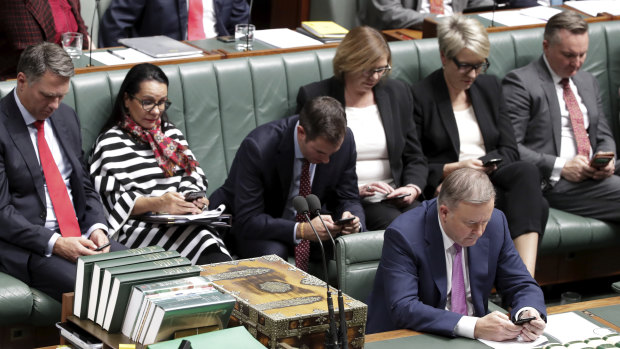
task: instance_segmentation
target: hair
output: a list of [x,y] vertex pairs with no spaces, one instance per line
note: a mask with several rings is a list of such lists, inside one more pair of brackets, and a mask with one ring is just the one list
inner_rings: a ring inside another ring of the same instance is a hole
[[20,56],[16,71],[25,74],[26,78],[29,83],[36,82],[48,71],[59,76],[69,78],[74,76],[74,66],[70,56],[58,45],[50,42],[43,42],[29,46],[24,50]]
[[439,22],[437,26],[437,33],[440,52],[448,59],[452,59],[465,48],[470,50],[481,58],[488,58],[490,50],[490,44],[487,32],[480,22],[472,18],[460,15],[455,15],[446,18]]
[[339,144],[343,139],[346,131],[346,119],[345,112],[340,102],[333,98],[328,96],[322,96],[313,99],[305,104],[300,113],[299,119],[299,123],[303,128],[305,132],[307,141],[311,141],[321,136],[333,145]]
[[464,202],[476,204],[486,203],[495,198],[495,190],[487,174],[481,171],[469,168],[461,168],[449,174],[443,182],[437,201],[439,205],[443,204],[452,209],[456,207],[460,202]]
[[556,43],[558,40],[557,33],[563,29],[567,30],[573,34],[578,35],[586,33],[588,29],[588,24],[580,15],[573,11],[563,11],[551,17],[545,27],[544,36],[544,40],[551,44]]
[[387,58],[388,64],[392,64],[391,57],[391,52],[389,46],[380,32],[368,26],[358,26],[350,31],[344,38],[338,47],[335,56],[332,61],[333,65],[334,76],[342,81],[345,73],[362,71],[375,68],[375,64],[382,58]]
[[[124,103],[125,94],[132,96],[140,92],[140,86],[142,82],[149,81],[156,81],[169,86],[169,81],[165,73],[158,66],[148,63],[143,63],[133,66],[128,72],[119,90],[110,116],[107,122],[102,129],[101,133],[105,132],[114,126],[119,124],[127,113]],[[161,121],[162,129],[166,129],[169,123],[165,110],[161,115]]]

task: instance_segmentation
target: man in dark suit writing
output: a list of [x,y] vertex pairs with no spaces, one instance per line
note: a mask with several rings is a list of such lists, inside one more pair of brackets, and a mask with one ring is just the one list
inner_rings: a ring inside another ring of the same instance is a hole
[[[83,165],[80,128],[78,118],[72,109],[60,102],[69,90],[70,78],[74,73],[72,60],[59,45],[44,42],[27,48],[21,56],[18,64],[17,87],[0,101],[0,227],[0,270],[13,276],[59,300],[64,292],[72,292],[75,281],[75,261],[79,256],[101,253],[94,250],[108,242],[107,229],[100,200]],[[113,249],[122,249],[120,245],[113,242]],[[103,252],[110,251],[108,246]]]
[[[318,97],[305,105],[300,114],[259,126],[246,137],[238,149],[226,182],[210,198],[211,205],[225,204],[235,217],[232,230],[236,240],[237,253],[244,258],[275,254],[285,259],[294,253],[299,267],[299,255],[309,246],[309,242],[317,240],[308,224],[296,215],[292,203],[293,198],[298,195],[306,196],[312,193],[319,197],[325,210],[332,214],[322,216],[331,232],[344,234],[355,233],[362,229],[364,214],[359,198],[355,168],[356,158],[355,145],[351,131],[347,128],[344,110],[339,102],[330,97]],[[316,216],[311,222],[323,241],[330,238]],[[335,219],[353,217],[352,221],[339,225],[334,224]]]
[[[424,202],[420,207],[402,214],[386,230],[382,256],[377,272],[373,290],[368,301],[369,310],[367,332],[372,333],[405,328],[448,336],[459,336],[500,341],[513,339],[519,336],[525,341],[532,341],[544,332],[546,318],[543,294],[536,282],[530,275],[513,245],[504,214],[494,208],[495,191],[487,175],[483,172],[464,167],[451,173],[444,181],[438,198]],[[509,316],[496,312],[488,313],[488,296],[494,285],[512,308]],[[528,323],[518,326],[511,321],[528,317],[535,317]]]

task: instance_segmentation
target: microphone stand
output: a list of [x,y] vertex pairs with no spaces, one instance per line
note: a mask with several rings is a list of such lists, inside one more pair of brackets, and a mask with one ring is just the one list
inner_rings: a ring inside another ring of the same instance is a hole
[[[339,322],[339,326],[338,337],[340,345],[340,348],[348,349],[348,345],[347,326],[345,310],[343,296],[340,283],[341,268],[340,264],[336,262],[336,270],[338,281],[338,286],[337,290],[338,292]],[[329,230],[321,216],[320,211],[320,200],[313,194],[311,194],[306,198],[313,214],[314,212],[318,217],[328,234],[332,243],[333,249],[333,257],[336,261],[336,247],[335,242]],[[327,274],[326,276],[326,283],[327,281]],[[310,196],[314,196],[311,199]]]
[[95,18],[98,13],[98,9],[100,0],[95,0],[95,6],[91,22],[89,46],[89,62],[88,67],[92,67],[92,56],[93,38],[94,22]]
[[[249,12],[248,19],[245,36],[246,36],[246,51],[250,51],[249,45],[250,25],[251,13],[253,5],[253,0],[250,0],[249,8]],[[253,37],[254,36],[254,32],[252,32]]]

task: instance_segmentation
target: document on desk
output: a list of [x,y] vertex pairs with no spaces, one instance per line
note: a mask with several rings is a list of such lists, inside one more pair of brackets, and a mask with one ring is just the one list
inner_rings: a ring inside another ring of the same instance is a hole
[[520,10],[508,10],[504,11],[497,11],[493,14],[492,12],[482,13],[478,15],[490,21],[492,20],[497,23],[507,26],[518,26],[540,24],[545,24],[546,20],[536,18],[521,14]]
[[608,13],[615,16],[620,15],[620,1],[612,0],[600,0],[598,1],[565,1],[564,4],[565,5],[594,17],[603,12]]
[[[134,49],[129,48],[127,49],[123,49],[113,50],[114,54],[110,53],[107,51],[96,51],[92,53],[92,58],[97,61],[105,65],[115,65],[159,61],[175,59],[179,59],[180,57],[176,57],[156,58],[153,57],[140,52]],[[199,54],[191,55],[181,57],[182,58],[203,57],[202,53]],[[89,53],[85,53],[86,56],[89,56]]]
[[323,45],[322,42],[292,30],[284,28],[285,29],[275,29],[257,30],[255,33],[255,39],[261,41],[278,48],[288,48],[308,46]]
[[520,15],[540,19],[546,22],[553,16],[557,14],[562,12],[562,10],[556,8],[544,6],[536,6],[519,10]]
[[595,330],[600,328],[600,326],[584,318],[573,312],[549,315],[547,319],[547,325],[544,333],[553,337],[563,344],[572,341],[582,341],[589,338],[597,337]]
[[497,349],[528,348],[532,348],[544,345],[544,344],[548,343],[548,339],[543,335],[541,335],[534,341],[529,342],[525,342],[519,339],[515,339],[507,341],[498,342],[489,340],[479,339],[477,340],[488,346]]

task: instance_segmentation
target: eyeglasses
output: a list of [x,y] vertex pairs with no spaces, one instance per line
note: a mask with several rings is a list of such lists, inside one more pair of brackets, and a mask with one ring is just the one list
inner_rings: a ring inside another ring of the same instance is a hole
[[456,58],[452,58],[453,61],[457,67],[459,71],[460,72],[465,74],[469,73],[473,70],[477,73],[475,74],[485,73],[490,66],[489,60],[485,58],[485,62],[478,64],[472,64],[459,62]]
[[378,68],[366,70],[362,71],[365,77],[369,77],[374,75],[378,73],[380,78],[381,77],[382,77],[388,73],[392,69],[390,65],[388,63],[388,65]]
[[157,103],[155,101],[151,100],[147,100],[141,99],[137,97],[134,95],[130,95],[130,96],[140,102],[144,111],[149,112],[150,112],[156,107],[158,108],[160,112],[166,111],[170,106],[172,102],[168,100],[163,100]]

